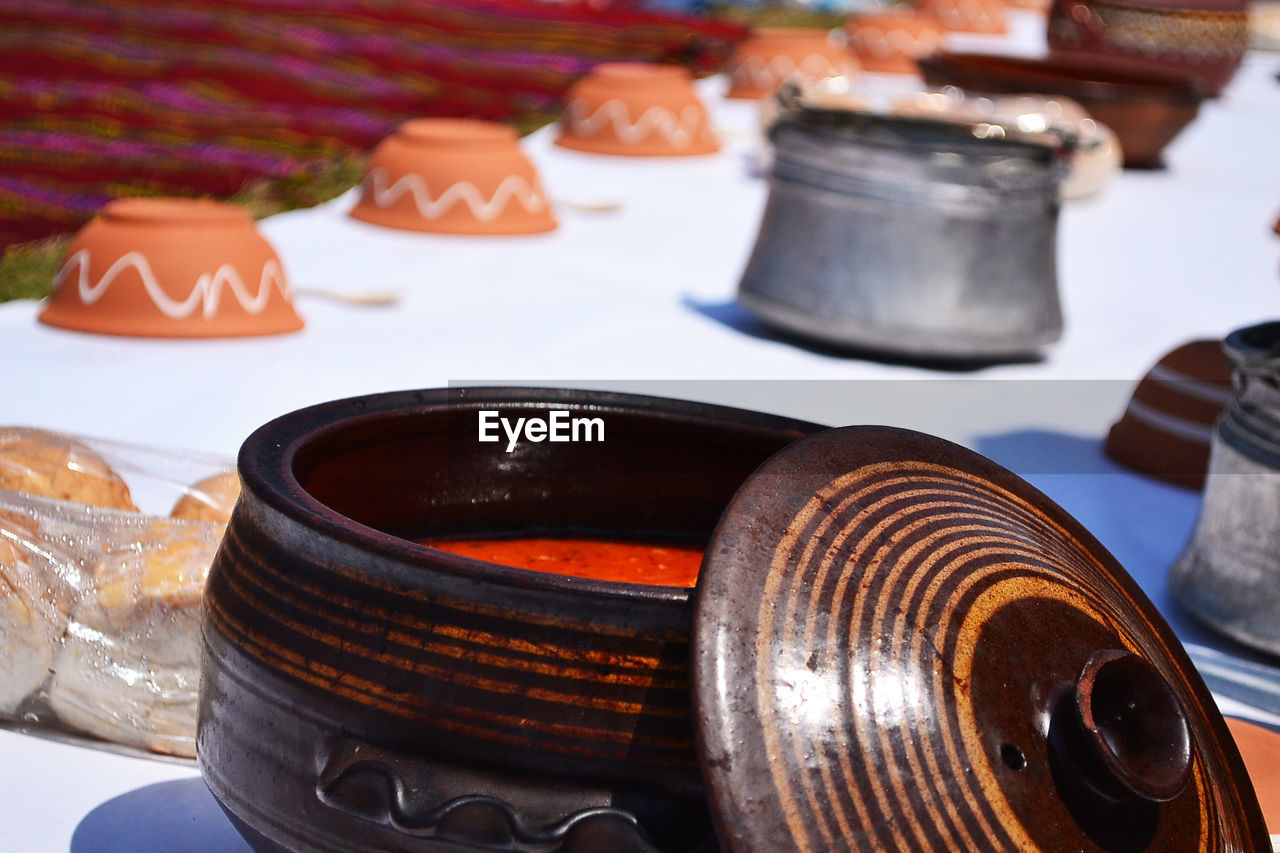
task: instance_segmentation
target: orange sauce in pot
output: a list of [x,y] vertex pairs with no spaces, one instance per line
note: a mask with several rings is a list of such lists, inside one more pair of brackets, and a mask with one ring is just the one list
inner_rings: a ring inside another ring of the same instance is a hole
[[522,538],[500,539],[474,539],[427,540],[422,544],[456,554],[512,567],[571,576],[621,582],[684,587],[694,587],[705,550],[701,546],[682,543],[657,544],[633,541],[587,538]]

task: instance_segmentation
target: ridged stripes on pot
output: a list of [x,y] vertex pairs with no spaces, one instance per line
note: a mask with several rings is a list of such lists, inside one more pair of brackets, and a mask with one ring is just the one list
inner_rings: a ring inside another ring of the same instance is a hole
[[375,732],[407,727],[444,754],[474,754],[519,762],[519,756],[533,753],[544,766],[563,761],[600,767],[628,765],[663,775],[683,766],[691,776],[694,759],[688,715],[687,635],[674,623],[668,631],[611,620],[597,611],[572,618],[508,604],[483,604],[443,590],[412,590],[344,564],[307,555],[306,562],[259,526],[248,509],[237,515],[227,533],[207,595],[206,626],[246,665],[319,692],[354,716],[368,716]]
[[[693,680],[703,768],[722,840],[733,851],[820,850],[944,851],[965,850],[1266,850],[1269,839],[1238,754],[1210,696],[1167,625],[1120,566],[1077,522],[1020,479],[970,451],[932,437],[890,428],[858,427],[821,433],[779,453],[761,468],[726,511],[708,552],[695,609]],[[1136,721],[1122,712],[1131,703],[1143,710]],[[1137,725],[1122,735],[1117,718]]]

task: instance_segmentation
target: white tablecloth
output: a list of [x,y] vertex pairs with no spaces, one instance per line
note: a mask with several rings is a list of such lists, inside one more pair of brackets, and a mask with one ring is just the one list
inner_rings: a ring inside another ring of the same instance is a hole
[[[735,287],[752,245],[767,189],[750,168],[756,106],[722,100],[723,80],[703,88],[727,144],[719,155],[693,159],[633,160],[588,155],[557,148],[550,128],[525,142],[551,194],[562,201],[618,201],[623,208],[612,214],[578,214],[563,204],[556,233],[523,238],[455,238],[383,230],[346,217],[354,196],[261,222],[295,286],[350,290],[397,288],[404,297],[396,307],[359,308],[299,297],[305,330],[274,338],[207,341],[138,340],[80,334],[40,325],[33,302],[0,304],[0,360],[7,368],[0,423],[25,424],[152,445],[233,454],[251,430],[287,410],[344,396],[469,381],[630,389],[757,408],[833,424],[886,423],[921,429],[964,443],[1017,470],[1076,515],[1127,565],[1186,640],[1215,645],[1218,641],[1176,611],[1163,577],[1193,526],[1200,496],[1126,473],[1103,457],[1099,442],[1139,376],[1163,353],[1192,337],[1215,336],[1280,314],[1279,241],[1269,230],[1280,209],[1280,87],[1274,79],[1280,56],[1253,54],[1220,100],[1204,104],[1200,117],[1167,149],[1165,170],[1121,173],[1097,198],[1066,204],[1060,219],[1059,267],[1066,331],[1044,360],[957,374],[853,358],[777,335],[735,305]],[[98,851],[231,853],[245,850],[188,766],[130,757],[0,730],[0,848],[31,853]]]

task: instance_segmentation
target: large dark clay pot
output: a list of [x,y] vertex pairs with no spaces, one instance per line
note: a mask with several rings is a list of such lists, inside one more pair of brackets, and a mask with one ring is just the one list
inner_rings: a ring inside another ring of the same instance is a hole
[[[295,412],[264,426],[245,443],[239,463],[245,486],[207,586],[198,755],[208,786],[256,851],[506,851],[510,853],[687,853],[725,848],[735,853],[830,849],[923,853],[940,850],[1265,851],[1271,845],[1231,735],[1178,641],[1130,577],[1083,527],[1026,482],[969,450],[927,435],[882,426],[833,429],[761,414],[655,398],[544,389],[457,389],[361,397]],[[429,537],[503,532],[601,533],[707,541],[697,590],[595,581],[501,567],[417,544]],[[514,418],[560,410],[605,422],[603,443],[478,442],[478,411]]]
[[[239,460],[245,487],[210,578],[204,634],[205,656],[198,748],[209,788],[261,851],[286,838],[288,850],[332,851],[432,849],[432,839],[543,850],[693,849],[711,838],[692,736],[688,672],[691,590],[585,580],[500,567],[421,546],[414,539],[482,532],[579,531],[706,540],[733,492],[772,453],[819,427],[803,422],[711,406],[604,393],[481,389],[395,394],[341,401],[286,415],[249,438]],[[504,443],[477,443],[477,411],[494,408],[511,417],[558,409],[605,418],[608,433],[603,443],[524,443],[508,454]]]

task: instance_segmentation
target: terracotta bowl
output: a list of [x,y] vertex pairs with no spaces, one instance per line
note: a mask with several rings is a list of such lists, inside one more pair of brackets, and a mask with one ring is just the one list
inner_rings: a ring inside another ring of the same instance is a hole
[[830,30],[804,28],[762,28],[756,30],[736,47],[725,66],[731,85],[726,97],[740,99],[756,99],[771,95],[782,82],[828,81],[852,78],[859,70],[856,62],[845,46],[834,42]]
[[601,154],[632,156],[681,156],[715,153],[720,147],[706,110],[699,98],[689,72],[676,66],[636,63],[601,63],[569,89],[556,143],[567,148]]
[[521,151],[516,130],[503,124],[467,119],[430,118],[407,121],[373,150],[360,191],[360,200],[350,213],[353,218],[383,226],[408,230],[452,234],[503,235],[547,232],[556,228],[556,220],[532,163]]
[[936,16],[946,30],[954,32],[992,34],[1005,34],[1008,30],[1008,4],[1003,0],[921,0],[919,7],[922,11]]
[[1194,81],[1207,95],[1217,96],[1234,75],[1250,43],[1249,22],[1246,0],[1055,0],[1048,15],[1047,40],[1051,53],[1078,54],[1122,64],[1141,72],[1147,70],[1184,76]]
[[850,49],[864,70],[869,72],[914,75],[920,73],[915,60],[931,54],[942,47],[945,29],[936,16],[920,11],[902,9],[856,15],[846,22],[845,27]]
[[1197,489],[1202,488],[1208,466],[1213,427],[1233,398],[1231,371],[1221,340],[1198,340],[1181,345],[1160,358],[1139,382],[1122,416],[1110,429],[1104,447],[1109,456],[1130,468],[1166,481]]
[[74,330],[116,335],[151,337],[220,337],[266,335],[299,330],[303,324],[293,307],[286,277],[277,253],[257,231],[247,211],[236,205],[211,201],[170,198],[132,198],[113,201],[75,235],[39,318],[44,323]]
[[1186,79],[1151,71],[1139,71],[1118,67],[1101,60],[1064,57],[1037,59],[993,55],[943,52],[921,60],[919,66],[926,82],[934,86],[952,85],[971,92],[1010,94],[1032,93],[1067,96],[1082,105],[1091,117],[1114,131],[1119,141],[1126,168],[1150,168],[1160,166],[1163,149],[1196,117],[1204,95]]

